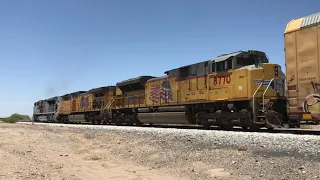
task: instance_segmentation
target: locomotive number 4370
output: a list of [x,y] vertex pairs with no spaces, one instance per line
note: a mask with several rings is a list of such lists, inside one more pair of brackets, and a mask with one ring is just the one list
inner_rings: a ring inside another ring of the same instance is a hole
[[218,75],[213,77],[213,83],[214,85],[229,84],[231,83],[231,77],[228,73],[228,75]]

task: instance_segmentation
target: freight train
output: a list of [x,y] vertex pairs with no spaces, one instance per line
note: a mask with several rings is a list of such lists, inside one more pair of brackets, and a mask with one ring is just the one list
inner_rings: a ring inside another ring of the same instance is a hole
[[51,122],[70,123],[89,122],[93,124],[139,125],[146,124],[197,124],[207,128],[211,126],[219,126],[224,129],[228,129],[234,126],[240,126],[245,129],[259,129],[263,127],[271,129],[280,127],[286,122],[292,127],[299,127],[301,120],[319,122],[319,103],[320,96],[318,92],[319,84],[320,48],[320,13],[289,21],[284,34],[285,44],[286,77],[280,65],[270,62],[265,52],[256,50],[239,51],[221,55],[213,59],[168,70],[162,77],[149,76],[145,75],[120,82],[114,85],[91,89],[87,91],[80,91],[36,102],[34,106],[34,120]]

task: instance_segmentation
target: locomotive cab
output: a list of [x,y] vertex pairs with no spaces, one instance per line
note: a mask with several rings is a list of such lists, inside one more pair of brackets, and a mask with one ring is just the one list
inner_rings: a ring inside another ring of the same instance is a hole
[[241,51],[228,54],[223,54],[219,56],[218,57],[218,58],[213,60],[209,62],[209,66],[210,72],[221,72],[234,69],[237,69],[252,65],[256,65],[253,67],[261,67],[263,63],[269,63],[269,61],[265,53],[261,51],[256,51],[250,50],[252,51]]

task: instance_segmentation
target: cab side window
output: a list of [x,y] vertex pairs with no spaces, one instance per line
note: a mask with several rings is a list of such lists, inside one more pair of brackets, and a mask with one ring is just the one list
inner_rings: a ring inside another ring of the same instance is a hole
[[212,62],[211,67],[211,72],[216,72],[216,63],[214,62]]
[[185,67],[183,67],[179,69],[179,80],[184,80],[188,77],[190,76],[189,71],[189,66]]
[[216,66],[216,70],[217,72],[226,71],[232,69],[233,69],[233,64],[232,64],[233,62],[231,58],[229,59],[215,63],[217,64]]

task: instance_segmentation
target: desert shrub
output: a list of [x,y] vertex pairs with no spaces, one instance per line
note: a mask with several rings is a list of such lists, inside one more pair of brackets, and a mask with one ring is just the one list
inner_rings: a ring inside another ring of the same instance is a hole
[[31,121],[30,117],[27,115],[23,115],[16,113],[12,114],[12,115],[8,117],[3,119],[2,121],[8,123],[15,123],[19,121]]

